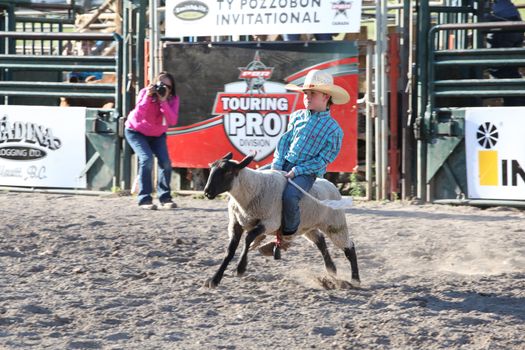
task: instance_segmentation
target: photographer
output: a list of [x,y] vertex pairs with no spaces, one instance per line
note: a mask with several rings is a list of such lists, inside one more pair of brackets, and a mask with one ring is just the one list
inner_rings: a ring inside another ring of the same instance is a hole
[[140,208],[154,210],[158,207],[153,203],[151,194],[152,190],[152,179],[151,175],[154,162],[154,155],[158,160],[158,172],[157,195],[161,208],[169,209],[176,208],[176,204],[172,201],[170,185],[172,168],[167,149],[166,134],[168,127],[176,124],[178,119],[179,101],[175,88],[175,81],[172,75],[166,72],[160,72],[154,83],[140,90],[136,106],[130,113],[125,124],[125,136],[127,141],[137,155],[139,168],[138,175],[139,183],[138,204]]

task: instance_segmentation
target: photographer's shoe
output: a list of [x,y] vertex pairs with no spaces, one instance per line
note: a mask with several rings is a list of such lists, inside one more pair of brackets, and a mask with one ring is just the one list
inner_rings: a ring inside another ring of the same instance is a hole
[[173,209],[177,208],[177,206],[174,202],[170,200],[171,201],[161,202],[160,203],[160,208],[163,209]]
[[157,206],[155,204],[151,203],[145,203],[143,204],[139,204],[139,208],[141,209],[148,210],[157,210]]

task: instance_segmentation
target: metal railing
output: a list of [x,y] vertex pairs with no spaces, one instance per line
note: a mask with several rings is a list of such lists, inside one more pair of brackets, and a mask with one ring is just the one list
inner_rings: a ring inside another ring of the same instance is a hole
[[[481,33],[500,31],[525,31],[525,22],[487,22],[485,23],[446,24],[433,26],[429,32],[428,40],[429,54],[428,77],[428,102],[425,115],[425,125],[428,131],[431,116],[436,109],[436,97],[470,97],[481,98],[492,97],[525,96],[525,79],[483,79],[483,69],[493,67],[508,66],[525,67],[525,48],[488,48],[454,49],[449,50],[437,49],[438,43],[437,37],[440,32],[477,31]],[[453,79],[449,78],[439,79],[436,72],[438,68],[448,69],[453,67],[458,68],[463,72],[473,68],[478,68],[478,76],[474,77]],[[449,100],[449,105],[443,107],[453,107],[453,101]]]
[[[16,32],[63,33],[66,27],[74,28],[74,19],[58,18],[50,18],[28,17],[16,16]],[[43,40],[37,41],[32,40],[28,43],[23,39],[16,47],[16,54],[38,54],[42,55],[46,54],[61,53],[65,46],[63,40],[55,41],[50,40],[48,41]]]
[[[119,34],[111,34],[57,33],[0,32],[0,40],[8,39],[10,41],[4,53],[0,53],[0,96],[36,96],[59,97],[80,97],[88,99],[107,98],[113,98],[115,102],[115,108],[118,112],[122,112],[122,59],[123,55],[122,38]],[[88,40],[112,42],[115,46],[115,56],[70,56],[48,55],[20,55],[12,53],[13,42],[19,40],[30,41],[84,41]],[[13,79],[13,73],[17,71],[53,71],[61,73],[67,73],[73,71],[102,72],[110,72],[115,74],[115,84],[99,84],[60,82],[18,81]]]

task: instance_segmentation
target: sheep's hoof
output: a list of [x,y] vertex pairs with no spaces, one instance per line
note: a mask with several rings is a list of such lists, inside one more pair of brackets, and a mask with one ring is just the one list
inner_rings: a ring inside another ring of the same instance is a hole
[[337,276],[337,272],[336,268],[327,268],[326,270],[328,274],[332,277],[336,277]]
[[213,288],[212,289],[217,287],[219,283],[214,281],[214,280],[215,279],[212,278],[208,279],[205,283],[205,287],[209,288]]
[[359,279],[352,278],[351,281],[351,283],[352,287],[357,288],[359,288],[361,283]]
[[273,250],[273,254],[274,260],[280,260],[281,258],[281,250],[279,246],[275,245]]

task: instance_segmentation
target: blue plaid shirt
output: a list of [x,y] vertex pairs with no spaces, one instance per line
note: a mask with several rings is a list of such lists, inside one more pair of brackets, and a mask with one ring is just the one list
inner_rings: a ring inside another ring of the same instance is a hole
[[341,148],[343,132],[339,125],[330,115],[329,111],[317,112],[312,112],[305,109],[294,112],[290,116],[290,121],[286,133],[283,134],[274,153],[274,159],[272,163],[272,168],[282,170],[285,160],[294,165],[293,170],[295,176],[307,174],[314,174],[321,178],[326,172],[326,166],[335,160]]

